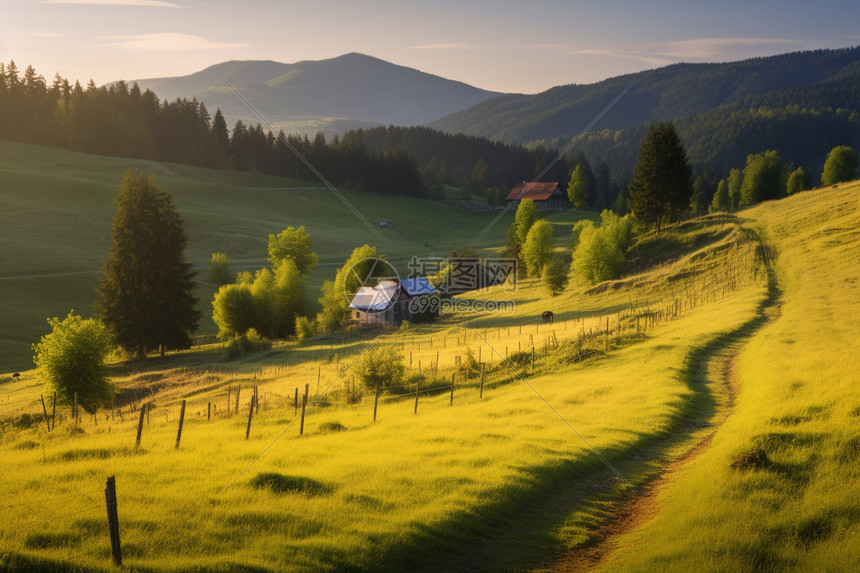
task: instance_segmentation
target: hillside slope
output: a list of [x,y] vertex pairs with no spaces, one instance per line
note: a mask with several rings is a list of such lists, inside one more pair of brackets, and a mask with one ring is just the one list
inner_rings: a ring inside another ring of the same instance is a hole
[[[621,129],[650,122],[695,116],[727,104],[746,103],[748,98],[819,86],[818,94],[831,93],[835,86],[852,86],[856,90],[860,48],[793,53],[720,64],[679,64],[608,79],[594,84],[560,86],[535,95],[509,95],[491,100],[432,122],[430,127],[453,133],[462,133],[507,141],[524,142],[578,134],[617,96],[629,86],[629,92],[593,129]],[[841,101],[856,109],[856,101],[838,93],[827,105],[839,108]],[[794,92],[791,104],[805,105]]]
[[[317,182],[307,182],[243,172],[220,171],[173,164],[83,154],[0,140],[0,209],[7,217],[0,229],[0,301],[0,371],[28,368],[31,363],[30,345],[46,331],[48,317],[65,316],[71,308],[87,316],[95,297],[93,290],[109,248],[115,195],[124,172],[130,166],[154,174],[157,183],[174,196],[189,238],[187,257],[201,272],[200,308],[203,312],[202,333],[211,333],[211,285],[206,285],[206,270],[212,252],[225,252],[234,270],[258,268],[265,264],[267,235],[291,226],[305,225],[321,261],[308,282],[308,300],[314,305],[322,280],[333,277],[335,265],[342,264],[354,247],[370,242],[390,257],[445,256],[449,250],[468,244],[494,218],[492,213],[471,213],[443,203],[346,191],[341,192],[385,240],[381,240],[345,204]],[[494,227],[477,246],[481,248],[503,244],[507,218]],[[381,219],[390,222],[385,228],[377,226]],[[573,213],[558,215],[569,220]]]
[[[664,570],[775,571],[857,571],[860,565],[860,398],[857,394],[857,373],[860,369],[860,284],[860,181],[830,189],[814,190],[745,211],[742,216],[759,232],[774,255],[781,306],[777,319],[755,336],[739,358],[735,372],[740,391],[734,412],[715,436],[711,448],[686,468],[659,496],[661,510],[653,520],[619,541],[620,551],[605,563],[604,571]],[[763,451],[767,459],[758,466],[733,468],[743,451]]]

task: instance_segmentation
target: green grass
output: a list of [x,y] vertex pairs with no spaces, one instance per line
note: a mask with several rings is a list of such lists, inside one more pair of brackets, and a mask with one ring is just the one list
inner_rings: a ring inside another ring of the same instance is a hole
[[[359,402],[347,405],[343,379],[338,376],[367,342],[354,333],[338,339],[274,345],[272,350],[228,363],[220,345],[117,368],[117,382],[127,400],[135,394],[156,402],[139,451],[133,449],[137,415],[124,408],[124,418],[84,419],[81,432],[64,420],[54,434],[6,425],[0,443],[9,477],[0,484],[3,499],[47,500],[66,495],[64,504],[34,503],[33,512],[5,506],[0,527],[0,566],[21,569],[75,565],[88,569],[110,569],[99,497],[106,476],[116,474],[125,560],[135,570],[228,570],[248,568],[263,571],[353,570],[455,570],[477,565],[491,570],[529,568],[563,545],[584,543],[628,489],[592,451],[594,447],[636,488],[682,443],[694,438],[722,407],[718,388],[696,384],[687,362],[703,346],[751,321],[766,292],[762,279],[748,273],[730,289],[719,264],[742,259],[726,257],[726,245],[743,252],[742,236],[735,233],[733,243],[707,245],[691,253],[679,249],[676,260],[597,290],[578,286],[550,301],[538,280],[524,281],[515,293],[497,289],[471,297],[516,300],[515,312],[445,317],[433,324],[382,337],[378,343],[398,347],[409,365],[406,378],[411,384],[421,361],[425,387],[438,390],[422,395],[415,415],[413,385],[387,392],[379,402],[377,421],[372,422],[373,394],[360,391]],[[41,386],[31,370],[18,382],[4,384],[6,401],[0,405],[0,419],[13,420],[24,411],[39,419]],[[621,343],[606,339],[591,359],[570,363],[563,352],[582,333],[602,328],[608,316],[614,328],[620,318],[628,329]],[[452,406],[447,382],[469,349],[485,363],[488,371],[483,400],[479,398],[479,378],[457,379]],[[685,300],[680,316],[636,337],[633,317],[618,313],[662,310],[676,300]],[[505,356],[536,347],[536,371],[517,381],[498,365]],[[305,420],[305,434],[300,437],[292,403],[295,388],[308,384],[315,399],[319,375],[321,396]],[[258,384],[264,407],[253,421],[250,440],[244,441],[251,384]],[[227,386],[242,384],[239,416],[225,417]],[[189,403],[180,449],[174,449],[179,400]],[[540,325],[539,315],[549,305],[557,313],[554,325]],[[548,337],[559,340],[561,349],[543,352]],[[214,421],[205,420],[209,402],[218,405]],[[699,224],[703,228],[734,224],[712,219]],[[27,537],[47,529],[54,536],[46,540]]]
[[[202,313],[201,334],[214,334],[216,330],[210,319],[214,286],[205,282],[211,252],[225,252],[234,271],[256,269],[266,264],[267,236],[291,225],[306,225],[320,260],[307,285],[312,311],[323,280],[331,278],[355,246],[370,243],[404,270],[408,256],[446,256],[449,250],[469,244],[497,213],[464,211],[442,203],[346,191],[342,194],[385,240],[387,244],[357,218],[351,210],[318,182],[306,182],[248,173],[217,171],[174,164],[88,155],[0,140],[0,209],[5,217],[0,229],[0,300],[0,372],[27,369],[32,363],[30,345],[47,331],[46,318],[66,315],[71,308],[85,315],[91,314],[101,267],[109,251],[111,222],[115,211],[114,198],[127,166],[154,173],[157,183],[174,196],[189,238],[187,257],[201,272],[199,295]],[[503,244],[507,227],[514,216],[510,212],[476,246],[483,250]],[[552,215],[552,221],[568,225],[581,215],[570,212]],[[379,220],[389,220],[389,227],[378,227]]]
[[[857,278],[860,274],[860,184],[854,183],[832,189],[814,190],[743,212],[741,216],[764,237],[774,253],[781,302],[776,318],[753,338],[738,359],[737,372],[740,391],[735,410],[714,438],[711,448],[693,463],[660,496],[661,513],[637,533],[619,543],[624,548],[605,564],[605,571],[667,570],[756,571],[855,571],[860,569],[860,467],[857,454],[860,441],[857,386],[860,297]],[[755,448],[765,451],[769,463],[758,469],[732,467],[739,454]]]

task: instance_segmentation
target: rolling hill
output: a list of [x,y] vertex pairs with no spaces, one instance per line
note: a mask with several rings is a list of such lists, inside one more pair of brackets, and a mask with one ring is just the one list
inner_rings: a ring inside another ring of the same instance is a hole
[[857,93],[860,76],[860,47],[851,48],[792,53],[728,63],[694,64],[683,63],[608,79],[594,84],[559,86],[535,95],[507,95],[483,102],[430,123],[430,127],[451,133],[462,133],[513,142],[526,142],[579,134],[625,87],[630,89],[623,98],[592,130],[618,130],[654,121],[693,117],[726,105],[756,106],[773,104],[858,109]]
[[231,126],[237,119],[258,124],[259,119],[235,94],[228,83],[243,95],[269,123],[288,132],[343,132],[352,128],[386,124],[409,125],[422,124],[501,95],[465,84],[357,53],[351,53],[331,59],[316,61],[303,61],[291,64],[268,61],[233,61],[217,64],[193,74],[181,77],[131,80],[144,89],[151,89],[162,99],[198,97],[213,112],[216,107],[221,109]]

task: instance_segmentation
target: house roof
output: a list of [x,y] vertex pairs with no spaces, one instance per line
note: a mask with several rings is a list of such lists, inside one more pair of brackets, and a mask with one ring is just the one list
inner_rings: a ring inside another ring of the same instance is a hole
[[395,298],[399,289],[399,285],[394,284],[388,286],[364,287],[360,287],[350,303],[348,308],[368,312],[377,312],[386,310],[391,305]]
[[527,198],[534,200],[547,200],[556,193],[562,194],[560,187],[558,182],[521,182],[514,186],[507,197],[507,200],[517,200]]
[[425,277],[416,277],[418,278],[403,279],[400,284],[407,295],[412,296],[417,296],[429,294],[436,294],[436,290]]

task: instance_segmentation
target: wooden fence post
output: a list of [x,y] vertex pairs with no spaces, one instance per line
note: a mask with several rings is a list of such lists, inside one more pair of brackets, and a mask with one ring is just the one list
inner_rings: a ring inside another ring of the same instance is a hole
[[481,365],[481,374],[480,393],[479,398],[482,398],[483,394],[484,385],[485,373],[485,368],[483,362]]
[[238,415],[239,411],[240,398],[241,384],[239,384],[236,391],[235,410],[235,414]]
[[456,373],[452,372],[451,388],[450,395],[450,402],[449,406],[453,404],[454,388],[454,386]]
[[255,396],[252,396],[249,412],[247,427],[246,432],[246,440],[250,439],[249,438],[252,420],[253,415],[254,413],[256,398]]
[[45,422],[47,430],[50,430],[50,425],[49,418],[48,418],[46,406],[43,395],[40,394],[40,399],[43,407],[44,417]]
[[305,417],[307,402],[309,391],[309,384],[305,384],[305,391],[303,397],[301,417],[300,428],[300,435],[303,435]]
[[140,414],[138,427],[137,432],[135,449],[139,448],[140,442],[141,441],[143,425],[145,412],[146,408],[142,407],[140,410]]
[[419,360],[418,376],[416,384],[415,402],[414,407],[414,414],[417,414],[417,410],[419,397],[420,388],[421,374],[421,364]]
[[207,421],[211,421],[212,408],[212,404],[213,403],[209,402],[207,408]]
[[185,410],[186,408],[186,400],[183,400],[182,402],[179,421],[177,437],[176,441],[175,448],[178,449],[180,445],[181,436],[183,427]]
[[106,504],[113,563],[117,566],[122,566],[120,539],[119,532],[117,506],[115,483],[115,475],[107,478],[105,493]]
[[380,391],[380,384],[378,380],[376,386],[374,405],[373,418],[374,423],[376,421],[377,413],[378,402]]
[[294,416],[298,414],[298,387],[295,388],[294,407]]

